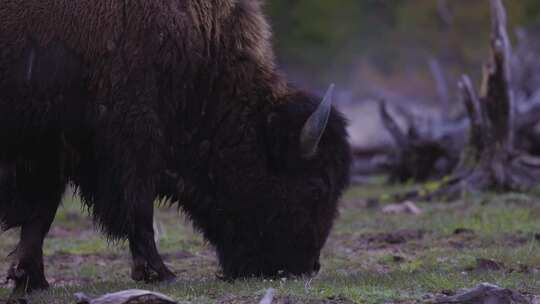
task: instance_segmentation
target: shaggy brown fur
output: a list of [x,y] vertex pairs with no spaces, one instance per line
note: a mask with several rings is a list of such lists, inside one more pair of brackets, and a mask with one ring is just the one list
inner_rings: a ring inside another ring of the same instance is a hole
[[113,238],[128,238],[134,261],[132,276],[137,280],[169,280],[174,278],[157,253],[152,228],[153,200],[159,196],[177,201],[216,249],[226,277],[310,273],[318,268],[318,256],[331,227],[336,211],[336,203],[348,180],[349,152],[343,118],[333,111],[316,155],[309,159],[302,157],[298,142],[303,124],[317,106],[319,99],[290,87],[276,70],[270,42],[270,29],[262,14],[259,1],[247,0],[138,0],[68,1],[5,0],[0,3],[0,141],[0,221],[5,229],[22,226],[21,240],[16,251],[17,260],[8,276],[16,282],[16,291],[46,288],[41,248],[65,186],[69,180],[79,187],[83,199],[104,231]]

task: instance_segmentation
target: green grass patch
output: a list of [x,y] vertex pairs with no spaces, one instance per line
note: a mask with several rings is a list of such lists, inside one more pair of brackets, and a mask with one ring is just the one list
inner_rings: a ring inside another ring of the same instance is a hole
[[[231,283],[218,280],[215,275],[219,270],[213,250],[191,226],[188,220],[174,208],[159,207],[156,217],[160,250],[179,277],[178,283],[170,285],[147,285],[133,283],[129,277],[129,255],[125,243],[110,244],[94,227],[90,218],[82,208],[76,196],[68,196],[60,209],[45,245],[47,276],[54,287],[49,291],[32,295],[31,303],[73,303],[73,293],[82,291],[91,295],[97,295],[129,288],[140,288],[160,291],[186,303],[256,303],[268,287],[275,288],[279,297],[288,297],[302,303],[332,298],[336,304],[343,298],[356,303],[382,303],[419,302],[426,295],[475,286],[483,281],[540,295],[540,220],[540,199],[531,194],[514,193],[505,195],[489,194],[471,196],[454,203],[426,202],[417,204],[423,211],[422,215],[399,214],[385,214],[377,208],[366,208],[365,198],[385,196],[391,192],[412,189],[414,185],[385,186],[377,177],[370,185],[353,188],[345,195],[335,227],[322,254],[322,271],[317,277],[276,280],[243,280]],[[0,236],[0,253],[5,256],[15,247],[18,232],[10,231]],[[499,270],[477,269],[477,259],[489,259],[501,265]],[[0,284],[0,299],[8,296],[10,286]],[[9,259],[0,261],[0,271],[7,271]]]

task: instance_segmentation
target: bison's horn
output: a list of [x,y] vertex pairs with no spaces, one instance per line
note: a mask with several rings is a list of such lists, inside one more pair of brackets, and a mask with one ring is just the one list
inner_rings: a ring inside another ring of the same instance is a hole
[[311,158],[316,154],[319,143],[326,128],[330,114],[332,106],[333,93],[334,89],[334,84],[331,84],[323,100],[316,110],[307,120],[302,129],[300,136],[300,147],[303,158]]

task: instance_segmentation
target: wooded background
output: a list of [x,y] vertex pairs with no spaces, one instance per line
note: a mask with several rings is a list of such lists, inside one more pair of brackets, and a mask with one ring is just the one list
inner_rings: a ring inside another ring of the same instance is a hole
[[[266,9],[274,30],[274,41],[278,59],[293,81],[310,88],[323,89],[329,82],[336,82],[340,88],[349,90],[354,100],[385,94],[431,99],[436,94],[428,64],[430,59],[438,60],[447,74],[449,84],[455,84],[462,73],[468,73],[476,82],[480,75],[480,67],[489,47],[490,10],[488,0],[349,0],[274,0],[266,2]],[[540,0],[506,0],[511,39],[516,40],[515,30],[519,28],[531,28],[540,22]]]

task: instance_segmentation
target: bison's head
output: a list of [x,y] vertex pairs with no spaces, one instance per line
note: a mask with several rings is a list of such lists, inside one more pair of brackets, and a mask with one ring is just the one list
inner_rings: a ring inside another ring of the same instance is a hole
[[[222,130],[223,137],[228,136],[227,144],[219,144],[213,154],[217,156],[210,164],[215,200],[208,211],[199,210],[199,220],[195,219],[197,225],[201,227],[207,238],[216,246],[225,277],[231,278],[255,276],[299,275],[316,273],[319,269],[319,256],[330,230],[337,211],[337,201],[348,181],[350,154],[344,119],[331,105],[332,87],[321,104],[320,98],[296,90],[284,96],[282,100],[261,113],[255,114],[257,123],[242,125]],[[200,220],[209,212],[215,215]],[[242,135],[235,134],[238,127]]]

